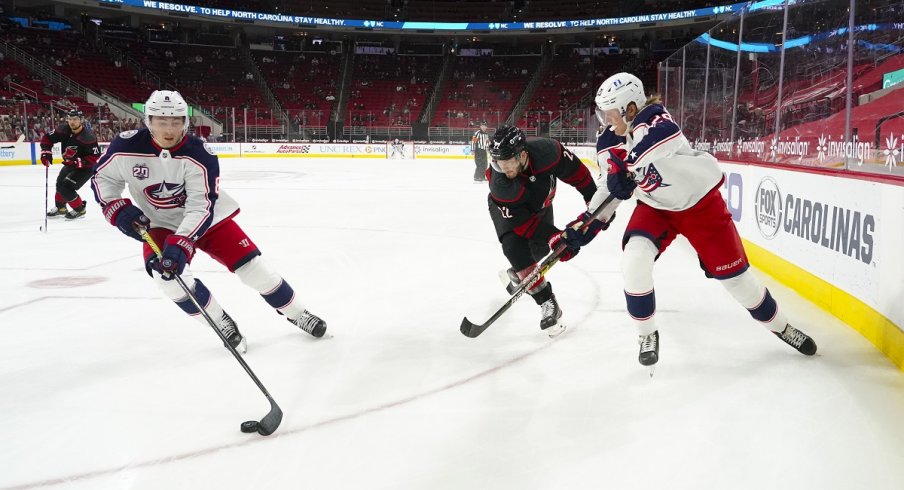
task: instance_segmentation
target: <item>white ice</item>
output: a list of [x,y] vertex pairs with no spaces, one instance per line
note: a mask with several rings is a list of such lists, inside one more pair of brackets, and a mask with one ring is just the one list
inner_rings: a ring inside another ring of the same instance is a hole
[[[571,489],[904,489],[904,376],[885,356],[849,327],[760,273],[796,326],[815,337],[820,351],[813,358],[802,356],[760,327],[715,281],[705,279],[687,242],[678,240],[655,268],[662,356],[653,379],[637,362],[636,333],[625,311],[619,268],[621,232],[631,211],[620,209],[615,224],[570,262],[556,265],[549,273],[569,330],[554,341],[539,331],[539,307],[525,297],[479,338],[467,339],[458,330],[463,316],[480,323],[507,300],[496,271],[507,267],[487,213],[485,185],[472,184],[470,161],[222,160],[222,185],[243,207],[237,220],[310,309],[328,321],[330,338],[314,340],[274,313],[258,295],[202,253],[191,265],[248,336],[247,361],[286,413],[280,429],[270,437],[239,432],[240,423],[268,413],[265,399],[210,329],[190,319],[160,293],[144,272],[138,244],[104,222],[87,186],[80,193],[90,200],[87,218],[70,222],[57,217],[43,233],[44,168],[0,167],[0,489]],[[560,227],[582,211],[579,193],[561,183],[555,205]]]

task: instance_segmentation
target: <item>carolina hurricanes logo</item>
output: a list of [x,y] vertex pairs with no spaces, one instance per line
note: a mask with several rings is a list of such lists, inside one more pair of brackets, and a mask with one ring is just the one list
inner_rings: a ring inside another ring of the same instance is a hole
[[184,183],[178,184],[163,182],[149,186],[144,189],[144,194],[149,204],[158,209],[170,209],[183,207],[187,198]]
[[652,163],[647,168],[644,176],[642,180],[638,182],[638,188],[645,192],[649,193],[661,186],[667,187],[671,184],[665,184],[661,175]]

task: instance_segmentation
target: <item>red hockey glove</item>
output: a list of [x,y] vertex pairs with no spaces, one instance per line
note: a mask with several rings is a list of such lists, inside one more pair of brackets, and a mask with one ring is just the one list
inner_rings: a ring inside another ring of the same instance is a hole
[[565,238],[567,232],[555,232],[550,238],[548,242],[550,249],[554,251],[561,247],[565,247],[558,257],[559,261],[565,262],[575,257],[578,253],[580,249],[580,245],[574,247],[568,244]]

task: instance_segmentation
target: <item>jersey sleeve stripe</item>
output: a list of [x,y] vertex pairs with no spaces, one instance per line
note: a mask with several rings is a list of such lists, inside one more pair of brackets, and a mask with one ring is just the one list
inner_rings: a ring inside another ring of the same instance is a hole
[[650,154],[654,149],[656,149],[680,136],[682,132],[678,131],[667,138],[660,141],[656,143],[642,153],[639,157],[635,159],[633,163],[628,164],[629,167],[633,167],[639,165],[643,158]]

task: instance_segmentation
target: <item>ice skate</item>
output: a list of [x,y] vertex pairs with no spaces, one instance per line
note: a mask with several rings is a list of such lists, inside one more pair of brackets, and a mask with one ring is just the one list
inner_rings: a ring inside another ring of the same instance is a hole
[[247,351],[246,341],[243,335],[240,333],[234,320],[224,311],[223,315],[217,324],[217,327],[223,335],[229,342],[229,344],[239,352],[243,354]]
[[289,321],[297,326],[302,330],[317,338],[323,337],[327,328],[326,323],[322,319],[306,310],[305,309],[301,316],[297,319],[288,318]]
[[788,323],[785,328],[781,333],[773,331],[773,333],[783,341],[797,350],[804,355],[811,356],[815,354],[817,350],[817,346],[811,337],[790,325]]
[[656,363],[658,362],[659,342],[659,335],[657,330],[648,335],[640,335],[638,341],[640,346],[638,359],[641,365],[650,367],[650,375],[652,378]]
[[549,299],[541,304],[542,316],[540,327],[550,338],[554,338],[561,334],[565,330],[565,326],[558,321],[562,316],[562,312],[556,300],[555,295],[551,295]]
[[499,271],[498,276],[499,280],[505,287],[508,294],[511,295],[515,292],[520,285],[520,280],[515,272],[512,268],[507,269]]
[[84,217],[86,213],[86,204],[83,203],[82,205],[75,208],[66,213],[65,217],[67,220],[71,220],[79,218]]
[[52,208],[47,212],[47,216],[50,217],[64,216],[67,214],[67,210],[65,206],[61,207],[56,207]]

